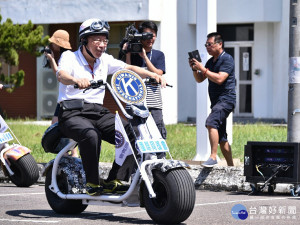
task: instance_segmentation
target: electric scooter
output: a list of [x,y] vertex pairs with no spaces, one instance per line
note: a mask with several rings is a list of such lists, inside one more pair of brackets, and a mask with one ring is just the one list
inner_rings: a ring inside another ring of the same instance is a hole
[[[45,187],[46,196],[49,204],[55,212],[65,214],[75,214],[83,212],[88,205],[100,205],[105,202],[125,204],[135,193],[136,189],[138,193],[138,205],[145,208],[148,214],[156,223],[171,224],[180,223],[188,218],[193,210],[195,202],[195,189],[193,180],[186,168],[190,166],[184,162],[172,159],[169,149],[166,142],[161,136],[159,131],[152,117],[144,103],[146,95],[146,88],[142,79],[134,72],[127,70],[121,70],[112,75],[111,85],[102,81],[93,82],[89,88],[107,88],[111,93],[113,97],[123,114],[131,121],[134,117],[126,112],[120,100],[131,105],[131,109],[133,114],[141,119],[141,123],[137,126],[139,133],[136,142],[136,147],[139,157],[136,156],[131,148],[134,157],[137,165],[137,169],[131,178],[129,188],[125,194],[103,194],[99,196],[90,196],[85,193],[85,186],[86,182],[85,173],[80,159],[72,157],[65,157],[65,153],[74,148],[77,144],[75,141],[64,138],[59,129],[57,124],[54,124],[47,129],[42,139],[42,145],[45,151],[50,152],[57,153],[56,158],[47,164],[43,173],[46,176]],[[126,140],[126,134],[119,131],[115,133],[122,134],[122,138],[116,136],[116,145],[120,146],[120,140]],[[162,152],[169,153],[170,159],[158,159],[156,155]],[[118,150],[116,154],[120,155]]]
[[[30,155],[31,150],[26,147],[21,145],[19,141],[12,131],[2,117],[0,116],[0,163],[3,170],[5,176],[8,176],[15,185],[19,187],[29,187],[37,181],[39,177],[39,172],[37,164],[35,160],[31,154]],[[16,140],[19,144],[12,143],[11,145],[12,140]],[[10,87],[4,84],[3,88],[8,88]],[[10,132],[5,132],[8,128]]]

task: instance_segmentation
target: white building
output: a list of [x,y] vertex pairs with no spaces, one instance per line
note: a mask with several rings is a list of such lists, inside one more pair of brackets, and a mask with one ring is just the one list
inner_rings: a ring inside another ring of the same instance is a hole
[[[196,22],[201,25],[201,21],[196,21],[196,0],[76,0],[9,0],[0,0],[2,22],[9,18],[15,23],[23,24],[30,20],[35,24],[40,24],[44,26],[46,34],[52,34],[54,28],[68,24],[76,31],[83,21],[89,18],[96,17],[108,21],[112,27],[108,52],[115,55],[118,51],[118,45],[124,34],[124,29],[128,23],[133,21],[154,20],[158,25],[159,30],[155,48],[164,51],[166,58],[166,80],[175,87],[163,90],[164,116],[165,122],[169,124],[184,121],[196,117],[196,84],[189,66],[187,52],[196,49]],[[234,118],[243,117],[271,119],[282,119],[287,120],[288,99],[289,19],[289,0],[217,0],[217,30],[224,35],[226,51],[234,56],[236,69],[237,87],[237,106],[234,113]],[[43,94],[49,94],[43,86],[41,75],[46,73],[42,65],[42,58],[38,58],[36,67],[37,75],[37,116],[42,117],[46,115]],[[57,95],[57,88],[50,91],[51,95]]]

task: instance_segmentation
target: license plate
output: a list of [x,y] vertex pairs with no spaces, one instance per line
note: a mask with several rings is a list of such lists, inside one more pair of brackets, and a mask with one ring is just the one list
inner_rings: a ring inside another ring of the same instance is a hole
[[4,132],[6,133],[0,133],[0,144],[1,144],[5,143],[14,139],[10,133],[8,132]]
[[168,152],[169,150],[169,149],[165,140],[161,139],[159,140],[152,139],[148,140],[138,140],[137,143],[138,149],[139,149],[141,153],[153,153],[164,152]]

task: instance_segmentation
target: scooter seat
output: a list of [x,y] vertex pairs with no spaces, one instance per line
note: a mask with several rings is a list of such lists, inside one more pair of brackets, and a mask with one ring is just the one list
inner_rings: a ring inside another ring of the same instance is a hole
[[70,139],[65,137],[60,130],[58,126],[58,123],[54,123],[49,127],[47,129],[44,133],[41,143],[43,148],[45,152],[50,153],[54,153],[56,154],[60,152],[70,141]]

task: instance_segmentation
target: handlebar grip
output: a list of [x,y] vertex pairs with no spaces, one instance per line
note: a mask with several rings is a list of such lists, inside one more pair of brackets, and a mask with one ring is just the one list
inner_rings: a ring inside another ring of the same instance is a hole
[[[148,83],[155,84],[153,85],[158,85],[161,83],[155,82],[157,81],[153,78],[149,78]],[[172,85],[166,84],[166,86],[170,87],[174,87]]]
[[[103,83],[103,80],[93,81],[92,79],[90,82],[90,87],[89,85],[88,89],[92,88],[93,89],[98,88],[104,85],[105,87],[105,83]],[[76,90],[77,88],[78,90],[79,86],[78,84],[74,84],[73,88],[74,87]]]

